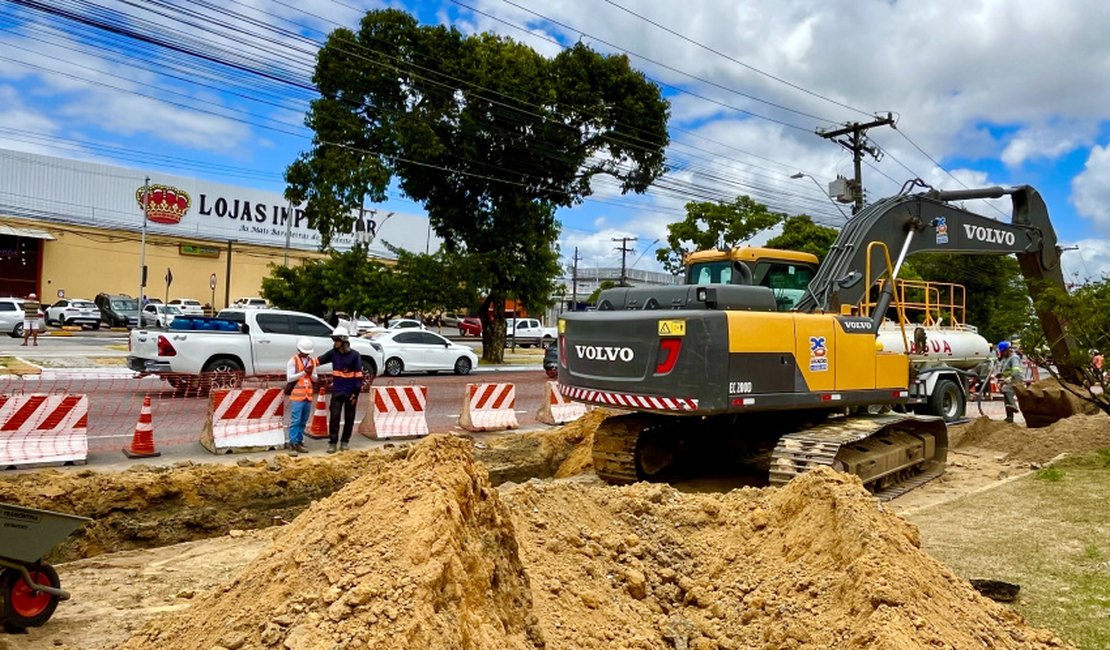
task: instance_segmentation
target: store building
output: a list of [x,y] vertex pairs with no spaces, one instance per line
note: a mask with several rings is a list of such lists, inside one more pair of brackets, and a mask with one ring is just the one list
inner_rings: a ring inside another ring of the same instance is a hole
[[[192,298],[220,309],[239,297],[259,296],[262,279],[270,274],[270,265],[296,265],[319,257],[320,234],[309,228],[302,209],[288,204],[281,194],[196,179],[0,149],[0,295],[22,296],[35,291],[46,305],[61,297],[91,299],[100,292],[140,295],[141,259],[147,268],[146,295],[163,299]],[[369,208],[357,217],[353,232],[337,234],[331,244],[337,250],[348,250],[358,241],[369,242],[369,255],[386,259],[392,256],[384,244],[416,252],[427,252],[440,246],[425,216]],[[143,194],[150,196],[144,228]]]

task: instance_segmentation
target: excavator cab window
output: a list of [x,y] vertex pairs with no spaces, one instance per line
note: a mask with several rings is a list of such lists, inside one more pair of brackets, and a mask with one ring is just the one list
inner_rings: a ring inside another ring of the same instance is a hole
[[755,264],[754,275],[754,284],[768,287],[773,290],[779,311],[789,311],[801,299],[814,275],[814,270],[811,266],[779,261],[760,261]]
[[728,260],[721,261],[707,262],[697,263],[691,267],[690,272],[691,284],[699,285],[712,284],[732,284],[733,274],[732,262]]

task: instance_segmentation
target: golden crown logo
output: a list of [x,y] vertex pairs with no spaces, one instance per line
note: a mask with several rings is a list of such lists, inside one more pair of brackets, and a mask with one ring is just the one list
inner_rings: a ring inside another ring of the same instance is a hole
[[179,223],[191,205],[189,194],[175,187],[156,184],[152,184],[148,186],[140,186],[136,192],[136,199],[141,209],[144,207],[144,193],[149,191],[149,201],[146,207],[147,218],[153,222],[165,224],[175,224]]

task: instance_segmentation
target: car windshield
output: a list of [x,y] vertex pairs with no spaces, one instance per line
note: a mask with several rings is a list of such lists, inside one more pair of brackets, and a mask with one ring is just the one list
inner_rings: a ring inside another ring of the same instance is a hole
[[118,311],[138,310],[137,302],[133,300],[114,300],[110,301],[112,308]]
[[182,314],[181,310],[175,306],[169,305],[160,305],[157,310],[162,313],[175,314]]

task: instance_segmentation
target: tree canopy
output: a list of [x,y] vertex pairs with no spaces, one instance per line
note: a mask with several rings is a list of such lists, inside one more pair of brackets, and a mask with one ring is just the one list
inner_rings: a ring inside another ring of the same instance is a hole
[[839,234],[839,230],[814,223],[810,217],[805,215],[798,215],[787,218],[783,225],[783,229],[781,234],[768,240],[766,245],[773,248],[812,253],[822,262]]
[[341,28],[331,33],[318,55],[314,81],[322,96],[312,103],[305,123],[315,131],[313,145],[286,169],[287,199],[306,203],[306,214],[327,247],[334,233],[350,228],[353,213],[366,200],[383,201],[392,182],[426,209],[433,228],[450,253],[463,252],[473,260],[470,282],[487,290],[479,315],[492,314],[496,327],[483,329],[483,357],[496,362],[503,357],[505,298],[511,296],[531,309],[546,306],[560,270],[555,242],[559,231],[555,209],[577,204],[591,194],[594,177],[611,176],[622,192],[643,192],[663,173],[669,106],[658,89],[621,56],[601,55],[580,43],[548,59],[523,44],[488,33],[466,36],[448,26],[423,26],[402,10],[382,10],[366,13],[357,32]]
[[682,272],[686,255],[692,252],[710,249],[720,246],[732,247],[781,222],[786,218],[785,213],[775,212],[747,196],[739,196],[732,203],[714,202],[692,202],[685,204],[686,214],[685,220],[668,225],[667,248],[656,249],[657,258],[668,272],[676,275]]

